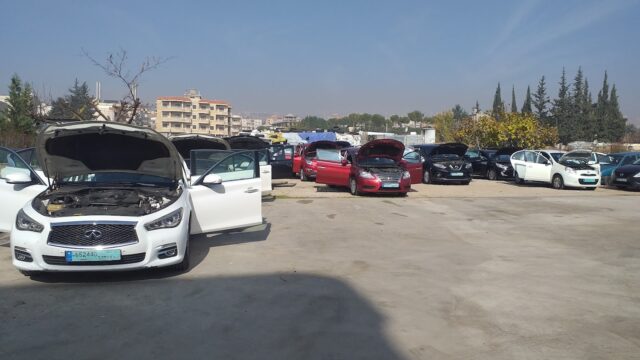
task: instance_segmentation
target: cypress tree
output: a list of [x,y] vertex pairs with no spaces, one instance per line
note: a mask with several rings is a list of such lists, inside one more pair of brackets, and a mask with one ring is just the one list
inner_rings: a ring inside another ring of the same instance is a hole
[[534,98],[533,105],[535,109],[535,115],[543,124],[547,125],[551,125],[551,121],[550,121],[547,107],[550,102],[550,100],[546,93],[546,89],[545,76],[542,76],[538,84],[536,92],[533,97]]
[[476,104],[475,107],[476,113],[479,113],[481,109],[480,110],[480,106],[478,100],[476,100]]
[[13,75],[10,81],[9,90],[8,106],[0,115],[2,127],[10,127],[24,133],[29,133],[34,131],[35,125],[33,118],[31,116],[34,110],[33,97],[31,86],[28,84],[23,85],[21,80],[18,75]]
[[493,105],[492,109],[494,117],[499,118],[502,113],[504,113],[504,104],[501,98],[501,90],[500,83],[498,83],[496,91],[494,96]]
[[623,116],[620,110],[619,105],[619,100],[617,94],[617,90],[615,84],[612,86],[609,104],[610,128],[610,141],[620,141],[625,134],[626,124],[626,120]]
[[516,113],[518,112],[516,103],[515,88],[516,87],[512,86],[512,92],[511,109],[511,113]]
[[598,140],[605,141],[611,141],[611,135],[609,131],[609,116],[608,112],[609,108],[609,94],[608,75],[606,71],[605,71],[603,83],[602,88],[599,92],[595,110],[595,122]]
[[559,138],[561,142],[566,144],[574,139],[571,130],[568,118],[570,114],[570,108],[569,89],[566,80],[566,70],[563,68],[561,79],[559,85],[558,98],[554,99],[551,111],[555,125],[558,129]]
[[90,95],[88,86],[85,81],[81,85],[77,79],[76,79],[72,88],[69,89],[69,94],[63,98],[58,98],[52,102],[52,108],[49,114],[49,118],[60,119],[90,120],[95,119],[93,107],[90,105],[93,99]]
[[574,79],[573,90],[569,98],[569,112],[567,118],[567,131],[571,134],[574,140],[588,140],[584,131],[585,129],[585,116],[583,103],[584,99],[584,77],[580,66]]
[[521,112],[525,114],[531,114],[532,112],[532,101],[530,89],[530,86],[528,86],[525,98]]

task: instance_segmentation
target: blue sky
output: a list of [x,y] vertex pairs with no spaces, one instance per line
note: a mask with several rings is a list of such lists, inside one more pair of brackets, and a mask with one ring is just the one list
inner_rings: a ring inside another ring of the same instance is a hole
[[241,1],[22,1],[2,1],[0,16],[0,93],[4,93],[13,72],[33,83],[39,92],[57,96],[63,94],[76,77],[94,87],[95,81],[103,81],[103,97],[117,98],[123,91],[119,84],[109,79],[82,55],[82,47],[98,59],[122,47],[129,52],[133,66],[146,56],[173,57],[170,61],[144,77],[139,91],[146,101],[162,95],[180,95],[188,88],[198,88],[205,97],[229,100],[238,112],[290,113],[327,115],[353,112],[406,113],[416,109],[431,114],[450,108],[457,103],[469,110],[478,99],[482,108],[489,108],[498,82],[502,84],[504,100],[510,101],[511,86],[515,85],[518,107],[522,102],[527,84],[534,89],[540,76],[545,75],[551,94],[555,95],[562,66],[572,79],[578,67],[582,66],[595,96],[601,85],[604,71],[608,69],[610,81],[617,84],[623,112],[634,122],[640,123],[640,41],[640,0],[556,1],[536,0],[514,1]]

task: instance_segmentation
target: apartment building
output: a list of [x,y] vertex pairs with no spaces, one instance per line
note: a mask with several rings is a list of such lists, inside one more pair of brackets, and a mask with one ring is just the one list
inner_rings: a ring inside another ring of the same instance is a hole
[[240,124],[234,127],[231,117],[231,105],[224,101],[203,99],[197,90],[189,90],[182,96],[168,96],[158,97],[156,101],[156,114],[155,127],[156,131],[167,135],[190,134],[204,134],[218,136],[232,136],[237,134],[240,129]]

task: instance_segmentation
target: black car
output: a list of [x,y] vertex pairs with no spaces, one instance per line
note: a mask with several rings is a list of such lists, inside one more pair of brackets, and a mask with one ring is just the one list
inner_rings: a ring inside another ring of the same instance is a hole
[[612,173],[610,184],[615,186],[619,188],[623,188],[640,189],[640,160],[636,160],[636,161],[629,165],[624,165],[615,169]]
[[425,160],[423,164],[423,183],[450,183],[469,184],[472,178],[472,164],[466,161],[464,157],[468,147],[464,144],[458,143],[446,143],[444,144],[437,144],[417,145],[413,146],[416,151],[420,151]]
[[465,156],[466,160],[472,163],[474,175],[485,177],[490,180],[505,179],[509,179],[513,178],[514,174],[510,159],[511,155],[521,149],[510,147],[505,147],[498,149],[468,150]]

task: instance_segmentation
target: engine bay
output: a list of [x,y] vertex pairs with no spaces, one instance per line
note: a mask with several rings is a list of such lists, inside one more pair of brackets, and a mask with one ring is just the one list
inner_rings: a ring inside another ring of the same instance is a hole
[[76,187],[66,188],[50,189],[36,197],[33,201],[33,208],[41,214],[46,216],[57,217],[97,215],[140,216],[150,214],[164,208],[177,200],[182,192],[181,187],[172,188],[109,188]]

